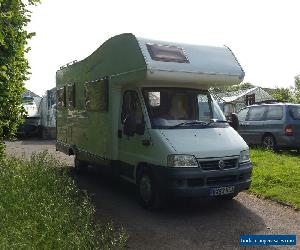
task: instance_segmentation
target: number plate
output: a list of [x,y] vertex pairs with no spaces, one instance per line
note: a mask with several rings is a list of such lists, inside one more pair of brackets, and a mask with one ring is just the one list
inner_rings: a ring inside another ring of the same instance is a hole
[[213,196],[218,196],[223,195],[230,194],[234,193],[234,188],[236,187],[232,186],[226,186],[228,187],[224,187],[212,188],[210,191],[210,195]]

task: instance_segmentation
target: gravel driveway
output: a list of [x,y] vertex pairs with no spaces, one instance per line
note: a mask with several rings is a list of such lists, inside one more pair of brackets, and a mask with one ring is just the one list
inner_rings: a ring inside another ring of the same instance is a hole
[[[259,199],[252,195],[241,193],[232,201],[222,202],[191,200],[180,200],[170,203],[167,208],[159,212],[152,212],[142,209],[135,200],[134,188],[131,184],[123,183],[116,185],[111,184],[110,179],[95,169],[91,169],[90,174],[78,177],[78,183],[81,189],[87,190],[91,196],[96,208],[96,219],[100,221],[107,220],[112,220],[124,226],[129,234],[128,249],[239,249],[239,234],[297,234],[298,242],[296,247],[280,247],[280,249],[300,249],[300,213],[292,209],[270,201]],[[73,158],[55,151],[55,141],[35,140],[27,140],[23,141],[7,142],[7,154],[16,155],[22,157],[27,157],[33,152],[47,150],[52,154],[64,161],[71,167],[73,163]],[[279,249],[269,247],[267,249]]]

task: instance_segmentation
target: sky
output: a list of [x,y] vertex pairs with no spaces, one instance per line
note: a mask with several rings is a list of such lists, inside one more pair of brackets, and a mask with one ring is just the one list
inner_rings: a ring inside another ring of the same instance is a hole
[[168,41],[203,45],[228,46],[232,49],[243,68],[246,74],[244,82],[250,82],[258,86],[273,88],[278,87],[289,87],[294,85],[294,77],[300,73],[300,48],[299,17],[300,1],[295,0],[259,0],[184,0],[153,0],[149,1],[138,0],[42,0],[41,4],[33,8],[32,19],[27,29],[32,32],[36,32],[36,36],[28,43],[32,50],[27,54],[32,74],[29,81],[25,82],[25,87],[42,96],[45,91],[55,86],[55,74],[59,67],[74,60],[81,60],[88,56],[110,37],[123,33],[132,33],[139,37]]

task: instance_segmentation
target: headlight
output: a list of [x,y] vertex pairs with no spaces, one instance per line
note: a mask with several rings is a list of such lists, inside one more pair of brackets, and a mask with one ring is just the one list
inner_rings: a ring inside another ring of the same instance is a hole
[[250,160],[249,150],[245,150],[240,152],[239,163],[249,162]]
[[191,155],[169,155],[167,161],[168,168],[169,167],[198,167],[198,165],[195,157]]

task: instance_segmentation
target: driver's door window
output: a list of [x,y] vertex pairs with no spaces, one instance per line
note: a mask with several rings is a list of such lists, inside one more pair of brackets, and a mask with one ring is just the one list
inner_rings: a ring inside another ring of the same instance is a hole
[[123,124],[128,116],[129,115],[134,115],[134,116],[136,120],[136,124],[139,125],[143,123],[143,115],[142,110],[139,99],[136,91],[126,91],[124,94],[123,99],[123,103],[121,116],[121,120]]

